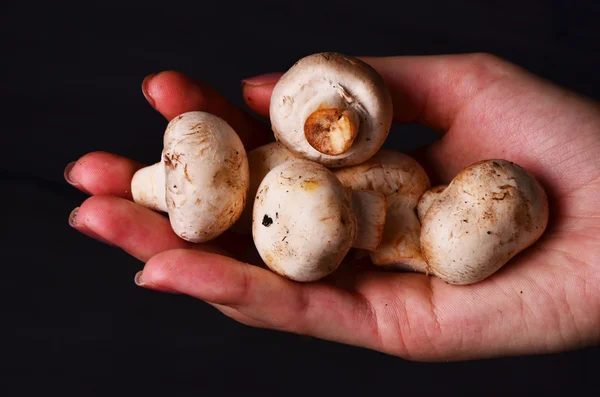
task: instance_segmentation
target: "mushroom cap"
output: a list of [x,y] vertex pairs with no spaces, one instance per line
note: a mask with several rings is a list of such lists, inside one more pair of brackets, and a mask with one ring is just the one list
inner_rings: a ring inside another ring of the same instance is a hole
[[245,206],[249,180],[249,168],[245,149],[238,135],[223,119],[208,113],[196,111],[182,114],[174,118],[168,125],[164,135],[164,147],[161,160],[164,164],[166,185],[165,196],[171,225],[176,234],[185,240],[197,243],[214,239],[230,227],[239,217]]
[[285,277],[302,282],[315,281],[335,271],[352,246],[357,233],[357,222],[352,210],[352,191],[343,186],[328,169],[321,165],[304,159],[295,159],[276,166],[265,177],[260,184],[254,205],[252,229],[255,246],[266,265],[273,271]]
[[417,206],[417,210],[419,221],[422,221],[426,213],[431,205],[439,196],[443,192],[447,185],[438,185],[431,188],[425,192],[423,194],[419,200]]
[[373,190],[389,196],[397,193],[416,204],[421,196],[430,186],[429,177],[419,163],[411,157],[401,152],[388,149],[381,149],[367,161],[358,165],[333,170],[334,174],[344,185],[356,190]]
[[232,229],[241,233],[251,233],[252,217],[254,202],[258,188],[263,179],[270,170],[276,166],[289,160],[297,158],[298,157],[279,142],[273,142],[259,147],[252,150],[247,153],[249,167],[250,177],[248,196],[246,205],[239,219]]
[[422,272],[426,272],[426,263],[420,249],[420,236],[421,230],[420,223],[415,212],[418,201],[421,196],[430,186],[430,181],[425,171],[417,161],[408,155],[394,150],[382,149],[366,162],[354,166],[337,169],[333,171],[336,176],[344,185],[356,190],[372,190],[385,194],[387,198],[387,211],[383,234],[378,250],[370,253],[373,264],[384,267],[397,268]]
[[433,273],[450,284],[470,284],[478,282],[488,277],[499,269],[518,253],[531,245],[541,237],[547,225],[549,211],[546,193],[533,175],[515,163],[499,159],[491,159],[475,163],[462,170],[431,205],[425,215],[422,222],[421,245],[422,251]]
[[[364,162],[377,152],[386,140],[392,123],[393,107],[390,93],[383,79],[371,66],[356,58],[336,53],[318,53],[300,59],[283,75],[274,88],[270,103],[270,119],[273,131],[277,140],[302,157],[332,168],[357,164]],[[360,124],[354,143],[346,152],[339,155],[326,155],[313,148],[305,138],[304,127],[306,119],[316,110],[324,106],[341,106],[352,109],[358,117]]]

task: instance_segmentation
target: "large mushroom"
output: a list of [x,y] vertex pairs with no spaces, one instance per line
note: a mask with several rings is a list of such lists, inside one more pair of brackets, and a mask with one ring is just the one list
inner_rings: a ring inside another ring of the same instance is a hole
[[255,245],[265,264],[276,273],[293,280],[307,282],[319,280],[336,270],[352,246],[368,250],[376,249],[381,239],[385,218],[385,195],[373,191],[355,192],[341,184],[331,171],[322,165],[303,159],[296,159],[284,162],[269,171],[259,186],[253,210],[252,232]]
[[420,250],[420,240],[421,226],[416,214],[416,208],[420,197],[430,186],[430,181],[426,173],[419,163],[410,156],[394,150],[382,149],[369,160],[361,164],[334,170],[336,177],[346,186],[356,190],[371,190],[382,193],[386,196],[387,206],[387,212],[383,237],[377,251],[369,253],[373,264],[388,268],[395,268],[427,273],[427,264]]
[[244,146],[236,133],[223,119],[208,113],[196,111],[181,114],[170,121],[165,131],[163,140],[164,144],[161,161],[136,172],[131,183],[132,196],[135,202],[154,210],[168,213],[172,228],[177,235],[183,239],[195,243],[200,243],[216,238],[236,222],[245,206],[249,182],[248,162]]
[[447,187],[440,187],[429,207],[425,208],[428,199],[424,199],[422,204],[424,213],[420,241],[423,254],[433,274],[450,284],[464,285],[480,282],[497,271],[516,255],[536,242],[542,235],[547,227],[549,212],[547,196],[543,188],[531,173],[515,163],[499,159],[492,159],[475,163],[462,170]]
[[270,103],[270,120],[276,139],[300,156],[331,168],[354,165],[364,162],[378,151],[386,139],[392,123],[393,107],[390,93],[383,79],[371,66],[356,58],[336,53],[318,53],[300,59],[283,75],[274,88]]

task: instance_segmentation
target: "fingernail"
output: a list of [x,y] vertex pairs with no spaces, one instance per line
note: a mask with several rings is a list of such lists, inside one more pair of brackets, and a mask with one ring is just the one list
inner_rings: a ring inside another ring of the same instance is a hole
[[78,183],[73,178],[72,173],[71,175],[72,170],[76,163],[77,162],[70,162],[66,167],[64,171],[64,179],[70,184],[77,187]]
[[69,216],[68,222],[71,227],[76,227],[78,226],[77,221],[78,212],[80,207],[77,207],[73,209]]
[[146,285],[142,279],[143,271],[139,271],[135,274],[134,279],[135,284],[141,287],[145,287]]
[[145,97],[149,103],[154,109],[155,106],[155,102],[151,95],[149,93],[148,88],[148,84],[149,84],[156,74],[151,74],[147,76],[146,76],[142,83],[142,92]]
[[94,232],[90,230],[84,225],[77,222],[78,213],[80,207],[75,207],[77,208],[73,209],[69,216],[68,222],[70,226],[74,228],[81,233],[91,238],[103,243],[112,246],[116,246],[98,235]]
[[242,85],[258,86],[270,84],[274,84],[281,78],[281,73],[268,73],[270,74],[265,74],[257,76],[252,77],[242,80]]
[[142,279],[143,271],[139,271],[135,274],[134,279],[135,285],[145,288],[161,292],[176,294],[181,294],[177,291],[162,287],[158,287],[149,283],[144,282],[143,277]]

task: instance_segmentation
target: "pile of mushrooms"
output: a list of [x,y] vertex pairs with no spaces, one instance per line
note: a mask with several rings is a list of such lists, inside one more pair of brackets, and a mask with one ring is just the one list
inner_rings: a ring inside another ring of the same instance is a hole
[[377,266],[434,275],[448,283],[462,285],[480,282],[496,272],[516,255],[536,242],[545,231],[548,221],[548,205],[546,193],[533,175],[515,163],[500,159],[484,160],[466,167],[447,185],[431,186],[428,175],[417,161],[404,153],[382,148],[392,124],[393,110],[391,95],[382,77],[371,67],[359,59],[336,53],[319,53],[302,58],[285,73],[273,89],[270,105],[270,121],[276,141],[247,152],[235,131],[221,118],[205,112],[187,112],[173,119],[166,128],[161,161],[134,174],[131,187],[134,201],[151,209],[167,213],[173,230],[179,237],[193,243],[209,242],[228,230],[252,235],[256,249],[269,269],[282,276],[300,282],[317,281],[335,272],[352,248],[367,256]]

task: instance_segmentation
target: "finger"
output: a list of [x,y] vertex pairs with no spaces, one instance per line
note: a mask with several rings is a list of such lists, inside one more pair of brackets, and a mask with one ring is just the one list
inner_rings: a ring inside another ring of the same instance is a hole
[[237,133],[248,150],[268,142],[272,135],[268,127],[234,105],[213,88],[190,77],[174,71],[165,71],[158,74],[149,76],[142,82],[142,91],[149,103],[169,121],[182,113],[190,111],[202,111],[210,113],[222,118],[228,122]]
[[246,325],[259,328],[269,328],[268,325],[256,320],[249,317],[243,314],[236,309],[229,307],[229,306],[211,303],[209,302],[210,305],[214,307],[222,313],[232,319]]
[[360,57],[372,66],[383,76],[391,92],[394,106],[394,122],[399,123],[419,123],[442,132],[447,132],[464,107],[480,92],[496,81],[506,76],[524,72],[519,67],[496,57],[486,54],[460,54],[456,55],[377,57]]
[[[150,259],[146,264],[143,271],[143,279],[153,286],[177,291],[214,304],[229,306],[252,320],[260,322],[269,328],[308,335],[349,344],[360,345],[375,343],[376,325],[369,304],[359,296],[323,283],[302,284],[285,279],[268,270],[236,261],[231,258],[215,254],[183,250],[173,250],[158,254]],[[361,319],[361,323],[357,325],[357,319]],[[372,344],[370,348],[378,348]]]
[[271,73],[249,78],[242,81],[242,95],[247,106],[258,115],[265,118],[269,118],[269,105],[272,92],[275,85],[283,73]]
[[94,196],[87,199],[80,207],[75,209],[71,215],[69,222],[75,229],[89,236],[121,248],[131,255],[144,262],[158,253],[176,248],[199,249],[215,252],[225,253],[225,251],[210,244],[195,245],[179,238],[173,231],[167,217],[122,198],[109,196]]
[[114,154],[103,152],[93,152],[85,155],[76,161],[67,165],[64,172],[64,176],[67,182],[84,192],[93,195],[111,195],[124,198],[131,200],[131,180],[136,171],[145,166],[140,163]]

